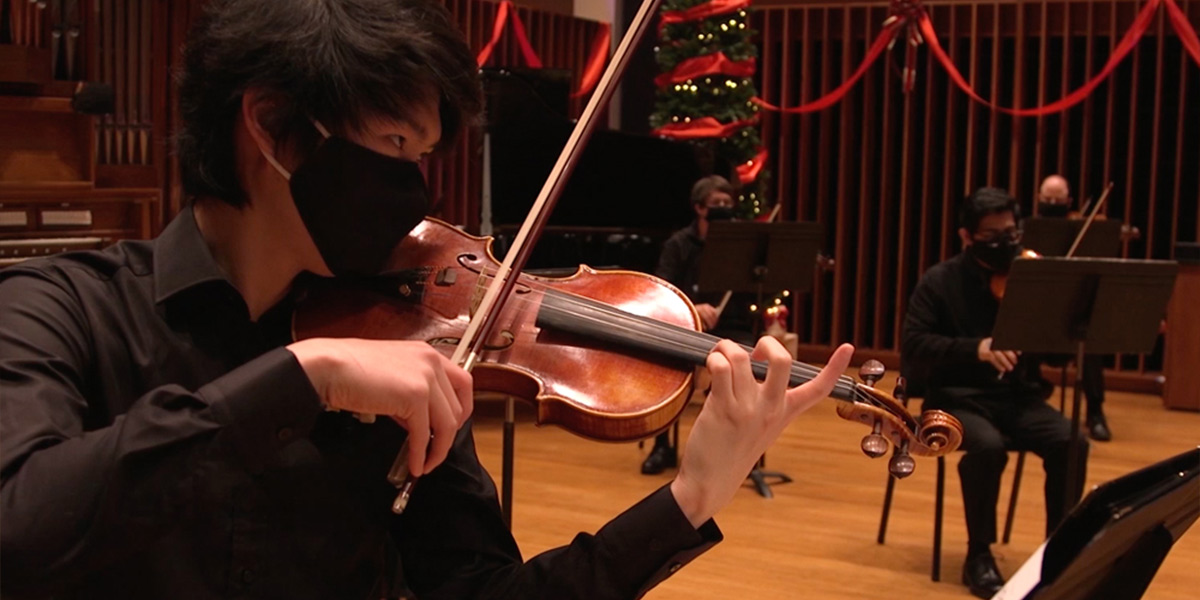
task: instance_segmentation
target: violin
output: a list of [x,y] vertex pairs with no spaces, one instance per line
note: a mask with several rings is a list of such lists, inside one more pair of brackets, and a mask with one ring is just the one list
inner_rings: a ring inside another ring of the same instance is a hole
[[[682,292],[655,276],[631,271],[597,271],[582,265],[574,275],[556,278],[519,274],[511,298],[498,315],[495,331],[485,342],[471,372],[476,390],[506,394],[535,404],[537,424],[555,424],[584,437],[604,441],[628,441],[645,438],[666,429],[682,412],[691,394],[695,366],[703,365],[719,338],[701,332],[700,315]],[[293,319],[294,338],[351,337],[425,341],[449,357],[459,342],[499,264],[491,251],[491,239],[472,236],[431,217],[419,225],[394,251],[383,276],[353,281],[327,280],[306,291],[298,302]],[[941,456],[955,450],[962,440],[962,425],[950,414],[928,410],[918,420],[893,396],[843,376],[831,395],[838,400],[837,415],[873,428],[861,446],[868,455],[880,456],[893,444],[906,455]],[[792,386],[812,380],[820,368],[794,361],[789,379]],[[754,360],[751,368],[760,380],[766,376],[767,363]]]
[[[1106,221],[1109,217],[1104,213],[1099,211],[1113,185],[1111,181],[1106,187],[1101,197],[1094,210],[1089,215],[1088,210],[1090,204],[1090,200],[1084,203],[1079,210],[1073,210],[1069,212],[1066,218],[1070,220],[1079,220],[1090,219],[1098,221]],[[1140,231],[1138,227],[1127,224],[1123,224],[1120,233],[1120,239],[1123,244],[1127,244],[1130,241],[1140,239]],[[1082,239],[1082,233],[1078,238]]]
[[[422,340],[450,356],[450,360],[472,374],[477,389],[498,392],[536,402],[539,423],[556,423],[587,437],[610,440],[633,440],[663,430],[680,413],[690,392],[693,365],[704,364],[717,339],[698,332],[700,321],[694,307],[679,291],[651,276],[627,272],[601,273],[582,266],[574,276],[558,279],[534,277],[522,272],[536,240],[597,126],[635,47],[650,28],[661,0],[643,0],[502,263],[492,255],[489,239],[471,237],[440,221],[425,219],[394,251],[385,276],[315,287],[299,304],[292,323],[295,339],[319,336]],[[950,415],[931,410],[918,421],[895,399],[845,377],[835,391],[839,415],[872,425],[872,433],[863,439],[862,450],[872,456],[882,455],[890,443],[899,445],[892,472],[902,477],[913,471],[910,455],[939,456],[957,449],[962,437],[962,425]],[[407,469],[407,440],[386,477],[399,489],[392,511],[403,513],[417,480]],[[792,384],[810,381],[819,371],[816,367],[794,362],[791,373]],[[753,365],[756,377],[766,377],[766,363]]]
[[[998,300],[1002,300],[1005,294],[1008,272],[996,272],[991,275],[989,282],[989,288],[994,297]],[[1041,255],[1035,251],[1030,249],[1023,249],[1017,259],[1036,259],[1041,258]]]

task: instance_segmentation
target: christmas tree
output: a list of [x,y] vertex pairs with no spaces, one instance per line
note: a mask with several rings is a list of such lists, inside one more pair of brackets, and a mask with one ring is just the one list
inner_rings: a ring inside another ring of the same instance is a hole
[[751,78],[755,72],[757,51],[751,39],[755,32],[747,25],[749,0],[664,0],[660,17],[659,42],[654,51],[661,74],[656,80],[657,87],[655,108],[650,122],[656,134],[707,146],[718,159],[734,166],[733,183],[740,186],[738,212],[744,217],[758,216],[768,209],[764,194],[766,174],[761,168],[766,156],[758,130],[757,91]]

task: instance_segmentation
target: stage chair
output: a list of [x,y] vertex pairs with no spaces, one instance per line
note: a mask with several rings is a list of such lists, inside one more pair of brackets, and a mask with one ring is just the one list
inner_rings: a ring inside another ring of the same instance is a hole
[[[935,491],[934,532],[932,555],[931,580],[940,582],[941,551],[944,508],[945,457],[938,457]],[[1005,438],[1005,449],[1018,452],[1014,474],[1014,479],[1001,543],[1009,544],[1025,460],[1026,450],[1015,448],[1010,439]],[[894,489],[897,478],[889,474],[886,487],[877,539],[878,544],[884,545]],[[884,375],[884,366],[876,360],[866,361],[860,369],[859,376],[867,385],[872,386]],[[904,377],[899,377],[893,394],[907,409],[909,397]]]

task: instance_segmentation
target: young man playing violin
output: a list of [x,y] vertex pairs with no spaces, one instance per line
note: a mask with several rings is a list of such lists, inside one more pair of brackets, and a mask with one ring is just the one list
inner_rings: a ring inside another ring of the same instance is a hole
[[[23,263],[0,273],[0,472],[2,592],[5,597],[151,598],[186,597],[391,598],[413,593],[421,598],[635,598],[722,538],[711,518],[732,499],[754,462],[793,418],[829,393],[852,351],[840,347],[821,376],[799,388],[786,389],[791,357],[773,340],[762,341],[752,355],[771,364],[763,384],[752,378],[749,355],[724,341],[708,357],[713,390],[691,433],[692,444],[675,479],[597,531],[524,562],[501,517],[494,487],[472,447],[472,376],[423,342],[316,339],[290,343],[288,315],[302,275],[372,274],[429,206],[417,162],[478,120],[482,99],[473,56],[440,3],[422,0],[212,0],[189,41],[180,89],[182,124],[177,149],[187,191],[196,198],[156,240]],[[384,476],[406,437],[412,437],[408,467],[422,478],[402,516],[390,511],[395,492]],[[351,413],[384,417],[365,424]]]
[[[1089,354],[1084,357],[1082,378],[1084,395],[1086,399],[1086,426],[1089,436],[1095,440],[1105,442],[1110,441],[1112,437],[1103,409],[1105,394],[1102,356]],[[1079,213],[1073,211],[1073,201],[1067,180],[1060,175],[1054,174],[1045,178],[1039,188],[1038,205],[1038,216],[1049,218],[1080,218]],[[1064,361],[1070,358],[1060,357],[1055,361]],[[1060,366],[1064,362],[1057,362]]]
[[[695,181],[690,194],[690,203],[696,218],[691,224],[673,234],[664,243],[654,274],[682,290],[694,304],[705,331],[717,336],[730,339],[746,345],[753,344],[745,305],[736,309],[717,311],[721,295],[701,294],[697,285],[699,277],[700,258],[710,221],[731,220],[734,215],[734,190],[730,182],[720,175],[711,175]],[[671,444],[668,431],[656,436],[653,449],[640,467],[643,474],[652,475],[677,466],[677,451]]]
[[996,539],[996,510],[1000,481],[1010,448],[1028,450],[1042,457],[1046,473],[1045,498],[1047,536],[1065,516],[1064,507],[1067,500],[1074,504],[1081,497],[1086,466],[1087,441],[1080,437],[1078,481],[1067,482],[1067,467],[1070,450],[1070,421],[1043,401],[1037,367],[1015,351],[993,350],[991,334],[1000,303],[989,288],[991,275],[1005,272],[1020,251],[1019,208],[1014,198],[999,188],[980,188],[963,203],[958,232],[964,252],[927,270],[910,298],[902,339],[902,368],[914,388],[924,390],[924,409],[942,409],[962,421],[964,435],[961,447],[966,453],[959,464],[968,534],[968,550],[962,578],[974,595],[988,599],[1004,584],[989,547]]

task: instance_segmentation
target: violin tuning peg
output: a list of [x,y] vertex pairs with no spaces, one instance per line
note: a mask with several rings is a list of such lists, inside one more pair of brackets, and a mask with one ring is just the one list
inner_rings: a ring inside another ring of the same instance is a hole
[[915,461],[910,455],[907,449],[907,442],[899,448],[889,461],[889,472],[895,477],[899,479],[906,478],[914,472],[915,468]]
[[865,362],[860,368],[859,373],[859,377],[864,381],[867,386],[872,387],[882,378],[886,370],[885,366],[878,360],[872,359]]
[[907,399],[907,383],[905,378],[901,376],[902,377],[897,377],[896,383],[893,392],[893,396],[896,400],[900,401],[906,405]]
[[861,446],[862,451],[870,458],[878,458],[884,455],[888,451],[889,444],[885,437],[881,434],[881,422],[876,420],[873,428],[873,432],[862,439]]
[[889,445],[885,437],[879,434],[869,434],[862,439],[861,446],[862,451],[870,458],[878,458],[884,455],[887,451]]

